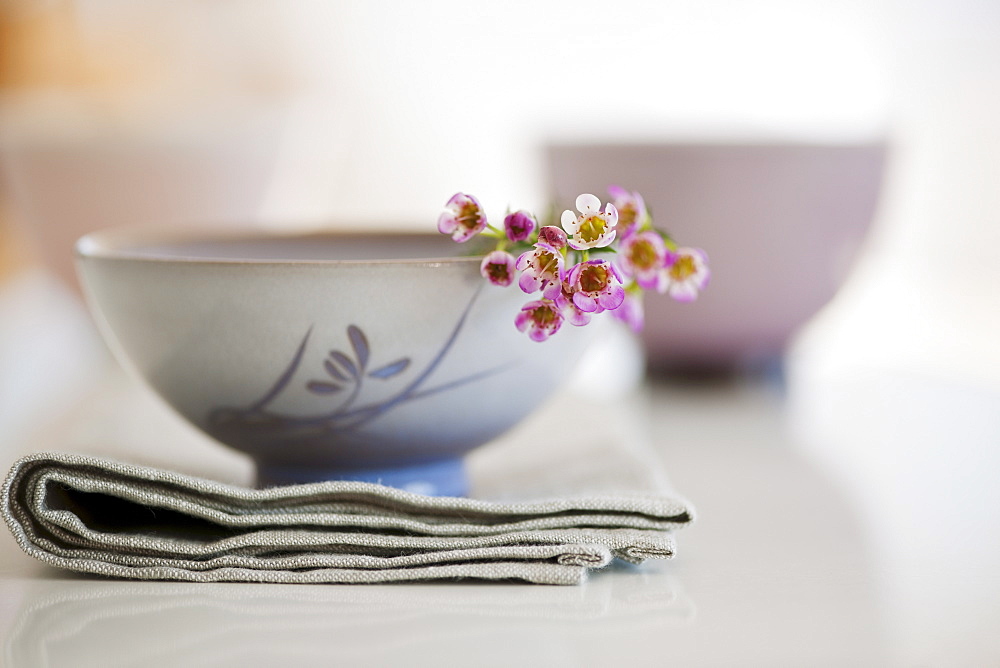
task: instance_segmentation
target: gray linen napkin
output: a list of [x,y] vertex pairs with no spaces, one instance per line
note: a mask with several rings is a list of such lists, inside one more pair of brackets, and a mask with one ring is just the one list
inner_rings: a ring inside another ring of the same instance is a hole
[[694,513],[686,502],[669,494],[640,491],[559,496],[530,501],[501,501],[425,496],[370,483],[332,482],[263,489],[243,488],[163,470],[78,454],[38,453],[15,462],[3,486],[1,512],[22,550],[43,562],[71,570],[134,579],[300,583],[366,583],[453,578],[524,581],[549,584],[581,583],[589,569],[604,567],[614,556],[637,564],[647,558],[671,558],[674,548],[672,530],[690,523]]

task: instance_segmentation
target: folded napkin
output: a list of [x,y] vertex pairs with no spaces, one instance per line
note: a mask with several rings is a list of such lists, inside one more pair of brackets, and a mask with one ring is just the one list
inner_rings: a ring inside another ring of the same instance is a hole
[[581,583],[589,569],[604,567],[615,557],[637,564],[647,558],[670,558],[674,551],[673,530],[691,522],[693,511],[686,502],[669,493],[650,491],[604,491],[594,494],[561,494],[529,501],[431,497],[374,484],[342,481],[262,489],[245,488],[163,470],[84,455],[44,453],[25,457],[14,464],[3,486],[1,513],[23,551],[48,564],[77,571],[134,579],[298,583],[368,583],[453,578],[523,581],[548,584]]

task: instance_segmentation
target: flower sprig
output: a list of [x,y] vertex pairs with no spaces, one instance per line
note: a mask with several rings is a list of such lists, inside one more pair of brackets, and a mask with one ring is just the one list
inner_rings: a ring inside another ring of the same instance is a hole
[[614,185],[607,190],[611,200],[603,206],[598,196],[583,193],[576,198],[576,211],[564,210],[559,225],[540,225],[536,217],[524,209],[506,214],[502,229],[491,225],[477,197],[459,192],[448,201],[438,221],[438,230],[461,244],[477,236],[497,238],[496,248],[484,256],[480,268],[482,276],[496,286],[507,287],[516,282],[521,291],[537,297],[525,304],[515,318],[515,326],[535,341],[543,341],[559,331],[564,322],[577,326],[587,325],[593,316],[607,311],[640,332],[644,322],[643,295],[646,289],[664,293],[681,302],[694,301],[707,284],[710,275],[707,256],[702,249],[678,246],[670,236],[654,227],[652,218],[640,194]]

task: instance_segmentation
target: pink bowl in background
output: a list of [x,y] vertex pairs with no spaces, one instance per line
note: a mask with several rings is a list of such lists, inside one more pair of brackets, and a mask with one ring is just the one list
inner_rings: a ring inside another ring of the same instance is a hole
[[682,304],[654,293],[646,297],[646,326],[642,335],[652,369],[714,370],[765,364],[779,357],[791,333],[830,300],[847,273],[873,217],[880,188],[886,151],[883,144],[708,143],[707,144],[562,144],[548,146],[548,166],[552,192],[559,207],[570,206],[580,192],[592,192],[605,200],[609,184],[641,192],[658,228],[668,231],[681,244],[703,248],[710,258],[712,277],[709,286],[694,304]]

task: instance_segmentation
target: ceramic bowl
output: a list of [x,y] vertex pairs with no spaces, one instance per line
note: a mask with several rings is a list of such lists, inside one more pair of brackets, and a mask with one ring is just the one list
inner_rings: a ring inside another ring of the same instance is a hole
[[667,370],[708,370],[769,365],[779,359],[790,336],[832,298],[850,267],[874,217],[887,147],[881,143],[739,143],[715,141],[706,143],[603,144],[561,144],[548,148],[549,176],[555,201],[570,201],[579,191],[603,195],[609,182],[641,192],[658,226],[670,232],[681,244],[701,247],[708,253],[712,269],[711,283],[694,305],[653,298],[646,298],[646,326],[642,335],[652,367]]
[[238,236],[115,230],[86,235],[78,243],[78,266],[91,308],[113,350],[186,419],[222,443],[250,455],[257,463],[260,486],[338,479],[372,481],[430,494],[460,495],[466,492],[462,455],[500,435],[541,404],[568,373],[589,339],[587,328],[566,327],[548,342],[535,343],[516,330],[512,320],[528,297],[515,287],[499,288],[486,283],[479,274],[480,257],[455,257],[462,249],[441,235],[384,235]]

